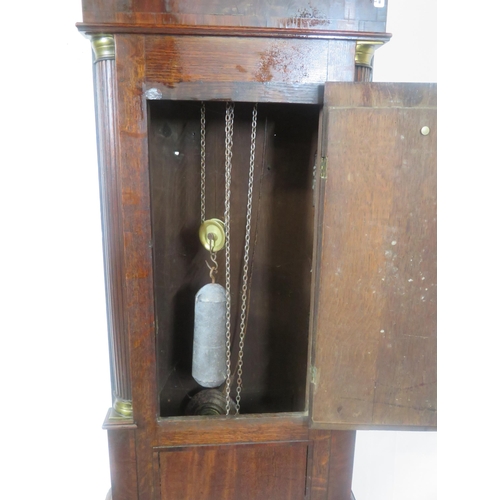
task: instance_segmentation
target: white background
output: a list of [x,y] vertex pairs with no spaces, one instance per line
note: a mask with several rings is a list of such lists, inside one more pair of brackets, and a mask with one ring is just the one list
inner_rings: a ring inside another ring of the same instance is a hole
[[[1,68],[0,219],[0,321],[1,447],[0,498],[12,500],[38,498],[85,500],[103,500],[110,485],[106,433],[100,428],[111,402],[103,274],[90,45],[73,25],[82,18],[79,0],[7,2],[15,7],[2,7],[3,36]],[[492,109],[498,89],[492,72],[494,52],[489,50],[483,34],[493,30],[487,12],[474,14],[470,4],[449,3],[440,13],[445,33],[440,67],[440,89],[439,204],[439,426],[439,497],[475,499],[497,497],[498,460],[489,460],[489,450],[498,451],[498,334],[499,226],[497,109]],[[436,433],[359,432],[353,488],[358,500],[432,500],[436,498]],[[377,52],[375,81],[436,81],[436,31],[435,0],[413,2],[393,0],[389,7],[388,31],[393,33],[393,40]],[[475,26],[476,30],[449,32],[449,28]],[[462,15],[450,19],[451,8]]]

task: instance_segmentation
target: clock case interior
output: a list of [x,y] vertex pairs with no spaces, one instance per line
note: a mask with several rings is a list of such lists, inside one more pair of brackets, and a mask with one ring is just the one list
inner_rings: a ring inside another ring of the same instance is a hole
[[[261,413],[302,412],[306,409],[306,389],[309,343],[309,326],[314,225],[314,191],[316,175],[319,105],[258,103],[250,253],[248,314],[243,363],[242,414]],[[203,389],[191,376],[195,294],[200,288],[211,281],[207,264],[209,253],[201,244],[198,234],[201,221],[200,208],[200,164],[201,160],[200,119],[201,101],[149,100],[148,105],[148,140],[152,219],[158,401],[159,417],[183,417],[191,399]],[[242,275],[253,103],[237,102],[235,106],[232,164],[230,236],[231,240],[232,370],[234,375],[238,350]],[[225,102],[209,101],[205,103],[206,113],[206,218],[224,218],[225,181]],[[225,285],[224,249],[217,253],[218,267],[217,282]],[[233,379],[231,395],[234,399],[236,383]]]

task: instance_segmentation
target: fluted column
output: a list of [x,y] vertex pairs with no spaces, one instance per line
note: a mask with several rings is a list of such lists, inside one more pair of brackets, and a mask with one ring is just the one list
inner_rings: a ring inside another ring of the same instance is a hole
[[358,41],[356,45],[355,64],[355,82],[371,82],[372,80],[374,51],[384,43],[380,41]]
[[129,348],[124,295],[124,287],[125,283],[120,178],[117,160],[116,95],[115,60],[115,43],[112,35],[92,36],[92,46],[94,53],[94,82],[96,113],[97,139],[100,185],[104,262],[109,340],[111,360],[111,374],[113,390],[113,408],[120,416],[128,417],[132,416],[132,404]]

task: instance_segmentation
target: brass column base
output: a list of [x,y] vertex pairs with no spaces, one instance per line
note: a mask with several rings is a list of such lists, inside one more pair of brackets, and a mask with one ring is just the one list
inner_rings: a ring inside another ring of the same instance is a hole
[[124,417],[131,417],[133,414],[133,410],[132,401],[123,400],[119,398],[116,398],[113,405],[113,410],[114,408],[115,412]]

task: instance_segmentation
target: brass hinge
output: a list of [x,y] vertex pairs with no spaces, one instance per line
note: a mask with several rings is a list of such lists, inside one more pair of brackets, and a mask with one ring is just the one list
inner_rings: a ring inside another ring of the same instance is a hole
[[317,370],[316,367],[312,366],[311,367],[311,375],[310,379],[312,384],[315,385],[316,385]]
[[320,171],[320,175],[321,179],[326,179],[327,177],[327,157],[323,157],[321,158]]

